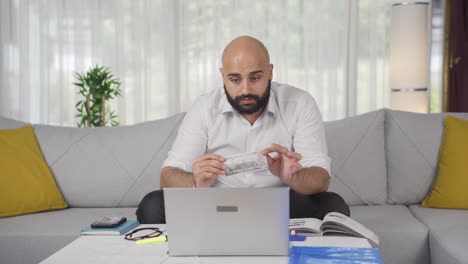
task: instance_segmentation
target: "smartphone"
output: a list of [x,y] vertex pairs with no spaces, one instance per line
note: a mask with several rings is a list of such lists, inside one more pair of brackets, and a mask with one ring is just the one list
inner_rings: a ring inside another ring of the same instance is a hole
[[99,220],[92,223],[91,226],[93,228],[113,228],[118,226],[123,223],[127,220],[126,217],[108,217],[106,216]]

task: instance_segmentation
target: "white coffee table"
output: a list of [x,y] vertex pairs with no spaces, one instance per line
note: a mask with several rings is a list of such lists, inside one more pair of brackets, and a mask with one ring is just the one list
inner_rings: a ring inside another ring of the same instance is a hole
[[[289,256],[249,256],[243,257],[233,256],[219,257],[215,256],[211,257],[171,257],[167,255],[168,248],[167,243],[162,243],[143,245],[138,245],[133,241],[127,241],[121,236],[81,236],[60,250],[40,263],[136,263],[150,263],[179,264],[248,264],[252,263],[259,264],[287,264],[289,260]],[[291,245],[328,246],[371,247],[366,239],[343,237],[308,237],[306,241],[302,242],[291,242]],[[158,227],[165,231],[165,225],[141,225],[138,227]]]

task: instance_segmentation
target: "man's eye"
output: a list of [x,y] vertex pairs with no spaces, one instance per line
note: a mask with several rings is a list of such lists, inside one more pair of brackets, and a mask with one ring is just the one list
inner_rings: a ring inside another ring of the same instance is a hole
[[239,81],[239,79],[235,78],[233,78],[229,80],[233,83],[238,83]]
[[249,79],[252,81],[257,81],[261,79],[261,77],[259,76],[254,76]]

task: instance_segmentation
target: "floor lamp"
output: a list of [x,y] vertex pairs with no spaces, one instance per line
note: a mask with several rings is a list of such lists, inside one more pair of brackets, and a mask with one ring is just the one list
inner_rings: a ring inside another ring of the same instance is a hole
[[390,101],[390,109],[399,110],[424,113],[428,112],[429,54],[429,3],[425,2],[407,2],[393,4],[391,8],[390,41],[390,86],[391,90]]

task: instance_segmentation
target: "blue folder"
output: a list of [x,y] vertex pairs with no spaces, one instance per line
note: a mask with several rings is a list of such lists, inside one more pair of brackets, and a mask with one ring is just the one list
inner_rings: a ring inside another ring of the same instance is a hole
[[306,264],[304,263],[324,264],[383,264],[383,261],[377,248],[362,248],[340,247],[308,247],[292,246],[289,259],[289,264]]

